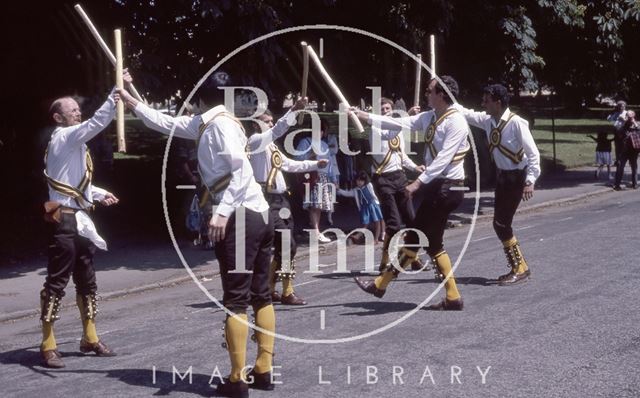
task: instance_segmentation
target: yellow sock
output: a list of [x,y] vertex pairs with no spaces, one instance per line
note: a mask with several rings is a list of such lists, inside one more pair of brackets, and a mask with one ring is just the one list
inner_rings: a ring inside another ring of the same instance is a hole
[[517,243],[515,249],[517,250],[520,257],[520,262],[518,268],[516,272],[518,273],[522,273],[528,270],[528,266],[525,260],[520,247]]
[[[446,280],[445,284],[446,294],[446,298],[449,300],[455,300],[461,297],[456,284],[452,271],[452,267],[450,258],[445,250],[434,256],[435,263],[439,270]],[[450,272],[451,273],[450,277],[446,279]]]
[[292,278],[283,278],[282,281],[282,286],[283,290],[282,297],[284,297],[288,296],[293,293],[294,293]]
[[272,294],[275,290],[275,288],[277,277],[276,271],[277,269],[277,263],[274,259],[270,264],[269,275],[269,285],[270,291]]
[[225,335],[231,363],[231,367],[230,382],[236,382],[243,379],[242,370],[245,366],[246,360],[246,346],[248,334],[247,315],[245,314],[237,314],[231,317],[227,317],[225,328]]
[[[272,370],[272,361],[274,349],[274,345],[275,337],[256,330],[256,336],[258,347],[258,351],[254,371],[259,374],[263,374]],[[255,310],[256,326],[275,333],[275,314],[273,305],[271,304]]]
[[55,341],[53,322],[42,321],[42,331],[43,337],[41,345],[41,349],[44,351],[53,350],[57,348],[56,339]]
[[389,255],[389,251],[388,253],[391,237],[392,237],[390,233],[386,233],[385,236],[383,243],[382,249],[381,266],[386,266],[389,262],[390,260]]
[[514,245],[518,242],[516,238],[514,237],[513,237],[508,240],[502,242],[504,248],[508,248]]
[[[394,267],[384,272],[374,280],[375,285],[378,289],[385,290],[389,284],[393,279],[397,277],[397,272]],[[398,261],[401,267],[405,270],[416,258],[416,252],[410,250],[403,247],[400,252]]]
[[384,272],[374,280],[374,284],[378,289],[385,290],[389,284],[395,277],[395,276],[394,272],[389,270]]
[[91,343],[97,343],[99,340],[97,333],[94,319],[86,319],[86,311],[83,300],[81,295],[76,295],[76,301],[80,312],[83,328],[83,338],[86,342]]
[[510,239],[502,242],[505,249],[513,248],[517,256],[519,256],[520,260],[516,268],[512,267],[514,272],[519,273],[524,272],[528,270],[528,266],[525,260],[520,247],[518,240],[514,237]]

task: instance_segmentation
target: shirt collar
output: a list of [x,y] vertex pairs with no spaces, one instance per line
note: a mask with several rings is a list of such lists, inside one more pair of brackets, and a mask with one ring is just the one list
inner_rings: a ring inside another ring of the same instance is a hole
[[213,118],[219,114],[224,112],[228,112],[225,107],[224,105],[218,105],[205,112],[201,115],[202,121],[205,124],[212,120]]
[[511,113],[510,109],[507,107],[502,115],[500,120],[503,121],[503,120],[506,121],[508,120],[509,116]]

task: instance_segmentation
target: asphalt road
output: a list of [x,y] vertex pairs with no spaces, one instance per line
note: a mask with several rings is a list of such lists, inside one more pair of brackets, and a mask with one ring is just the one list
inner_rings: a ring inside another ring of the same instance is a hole
[[[336,257],[322,254],[323,274],[299,274],[297,291],[311,303],[304,307],[276,306],[278,332],[295,339],[322,340],[314,344],[277,339],[275,363],[279,367],[277,392],[251,391],[253,397],[397,397],[595,397],[639,397],[640,391],[640,313],[637,300],[640,290],[638,220],[640,205],[637,192],[610,193],[588,201],[517,216],[515,228],[534,276],[529,282],[513,287],[497,287],[492,280],[507,270],[504,255],[488,221],[477,224],[456,274],[465,303],[464,312],[435,312],[417,308],[438,286],[431,272],[403,276],[392,284],[381,300],[358,290],[350,274],[334,274]],[[124,396],[215,396],[216,371],[225,376],[229,369],[227,353],[221,346],[224,315],[193,282],[102,302],[98,326],[102,336],[120,355],[113,358],[85,357],[78,352],[80,325],[76,308],[65,308],[55,330],[67,368],[51,371],[38,366],[39,327],[36,317],[0,325],[0,379],[3,397]],[[459,256],[471,226],[449,229],[444,241],[454,260]],[[364,264],[363,247],[349,247],[348,269],[361,269]],[[220,281],[216,278],[202,283],[213,297],[221,297]],[[249,341],[248,363],[254,359],[256,345]],[[299,272],[309,268],[306,261],[300,262]],[[444,295],[440,290],[431,302]]]

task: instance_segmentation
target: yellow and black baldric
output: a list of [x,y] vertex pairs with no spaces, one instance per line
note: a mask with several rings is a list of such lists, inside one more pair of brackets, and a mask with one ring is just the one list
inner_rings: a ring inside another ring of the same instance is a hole
[[43,172],[49,186],[53,190],[61,194],[72,198],[80,208],[92,208],[95,204],[85,196],[85,191],[91,182],[93,173],[93,164],[88,147],[86,150],[86,157],[85,155],[86,167],[85,174],[77,187],[74,187],[66,183],[56,180],[48,175],[46,168],[48,153],[48,148],[46,149],[44,158],[45,168]]
[[[427,129],[425,136],[425,144],[430,154],[432,159],[435,159],[438,153],[437,149],[435,147],[434,140],[436,129],[446,118],[452,115],[458,111],[455,109],[449,109],[442,115],[436,120],[435,113],[432,121]],[[463,161],[469,149],[468,149],[457,152],[450,163],[457,163]]]
[[376,160],[372,158],[373,163],[376,168],[375,174],[380,175],[386,167],[390,161],[393,153],[397,152],[401,152],[400,136],[399,135],[388,141],[389,145],[389,149],[386,154],[384,158],[380,164],[376,164]]
[[[221,116],[229,118],[238,124],[244,135],[245,134],[245,130],[241,122],[232,114],[228,112],[221,112],[217,114],[207,122],[200,125],[198,132],[199,132],[198,137],[196,141],[196,147],[198,147],[200,143],[202,135],[203,135],[207,128],[216,118]],[[248,158],[249,156],[248,152],[247,154]]]
[[510,113],[506,120],[501,120],[497,127],[491,130],[489,138],[489,152],[493,158],[493,150],[497,148],[503,155],[510,159],[513,163],[518,164],[522,161],[524,154],[524,150],[525,149],[521,148],[515,153],[510,150],[502,145],[502,132],[511,119],[515,116],[515,113]]
[[[210,197],[215,204],[218,194],[222,193],[229,185],[232,178],[232,173],[228,173],[219,179],[212,185],[208,186],[200,201],[200,207],[205,207]],[[198,137],[196,141],[196,147],[200,145],[201,138],[209,125],[219,116],[227,117],[236,122],[244,133],[244,128],[239,120],[232,114],[228,112],[220,112],[207,122],[200,124]],[[200,175],[203,175],[200,170]]]
[[271,165],[266,184],[266,193],[273,193],[276,189],[276,179],[277,175],[280,171],[283,163],[282,155],[277,146],[272,144],[270,147],[271,151],[270,165]]
[[202,196],[200,200],[200,208],[203,208],[208,202],[210,198],[214,203],[217,201],[217,197],[220,193],[224,192],[229,185],[232,178],[232,174],[230,173],[225,175],[216,181],[213,185],[206,187],[207,188]]

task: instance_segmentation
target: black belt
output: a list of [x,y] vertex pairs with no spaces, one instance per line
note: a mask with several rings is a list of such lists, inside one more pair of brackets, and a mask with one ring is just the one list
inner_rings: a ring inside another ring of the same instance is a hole
[[397,169],[399,170],[396,170],[379,174],[375,174],[374,172],[374,176],[381,177],[388,177],[396,175],[399,173],[403,173],[405,172],[401,169]]
[[286,196],[288,195],[288,191],[282,192],[268,192],[267,185],[265,182],[259,182],[258,184],[261,186],[262,190],[262,191],[265,195],[282,196]]
[[450,184],[450,185],[459,186],[461,187],[465,185],[463,179],[443,179],[443,183]]
[[497,169],[497,174],[500,175],[518,175],[522,173],[526,173],[527,169],[527,167],[521,169],[503,170],[505,169]]

